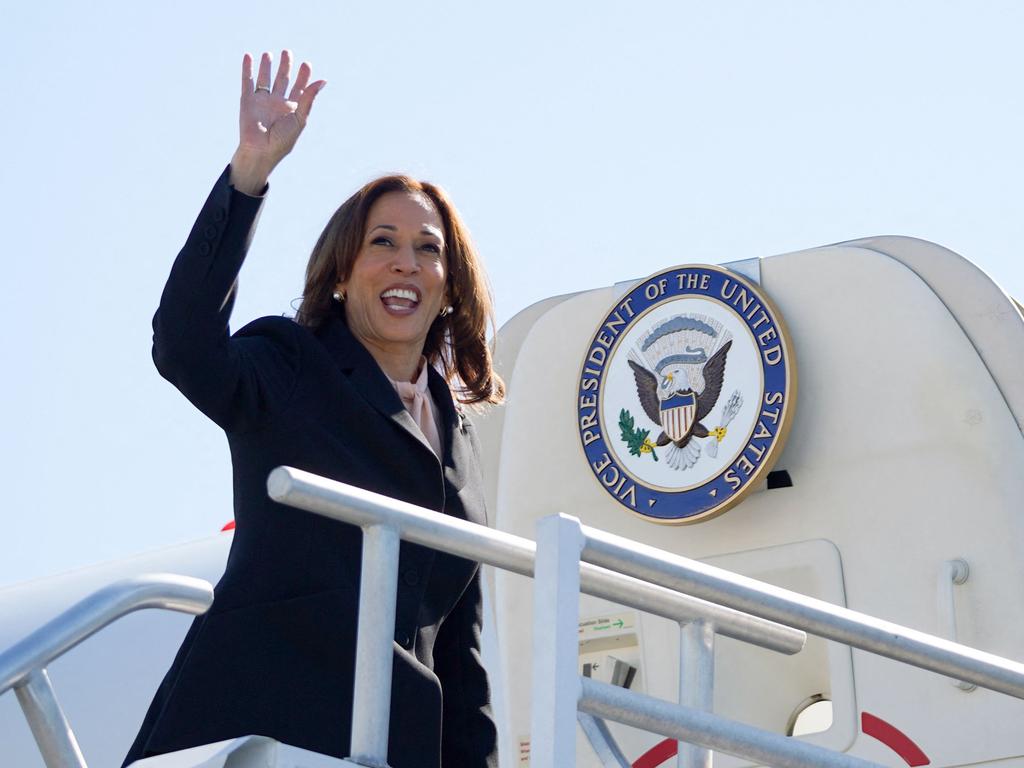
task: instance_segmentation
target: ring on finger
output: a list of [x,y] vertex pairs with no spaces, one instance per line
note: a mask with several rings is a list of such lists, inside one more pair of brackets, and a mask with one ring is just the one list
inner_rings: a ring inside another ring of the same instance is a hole
[[258,86],[255,88],[255,92],[266,91],[264,92],[271,93],[271,89],[269,87],[265,86]]

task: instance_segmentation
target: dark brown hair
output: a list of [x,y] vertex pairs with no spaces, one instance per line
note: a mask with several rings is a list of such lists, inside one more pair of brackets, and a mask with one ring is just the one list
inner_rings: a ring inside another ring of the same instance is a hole
[[423,351],[428,363],[439,367],[449,384],[455,384],[453,394],[463,404],[500,403],[504,397],[504,383],[493,369],[491,351],[487,341],[487,329],[494,326],[492,302],[483,267],[461,218],[445,192],[437,186],[402,175],[391,175],[369,182],[342,204],[332,216],[313,249],[307,267],[302,302],[297,314],[297,322],[313,329],[319,328],[334,312],[332,295],[338,282],[348,279],[364,238],[367,218],[374,203],[388,192],[402,192],[424,196],[431,201],[443,221],[447,272],[447,295],[453,310],[448,316],[436,318],[429,329]]

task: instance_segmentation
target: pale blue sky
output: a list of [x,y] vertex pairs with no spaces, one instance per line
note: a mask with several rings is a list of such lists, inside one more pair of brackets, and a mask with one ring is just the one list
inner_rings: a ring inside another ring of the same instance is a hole
[[309,250],[332,210],[365,180],[396,169],[437,181],[450,191],[473,231],[490,271],[500,323],[542,297],[609,284],[688,261],[716,262],[770,255],[868,235],[907,234],[938,242],[976,262],[1010,293],[1024,298],[1022,183],[1024,4],[1012,2],[419,3],[41,2],[4,7],[0,20],[9,83],[0,128],[4,262],[0,458],[4,550],[0,585],[214,533],[231,517],[230,467],[223,435],[157,375],[150,361],[150,320],[169,266],[208,190],[235,148],[239,64],[243,52],[290,47],[328,82],[296,151],[279,167],[241,283],[234,326],[260,315],[290,312]]

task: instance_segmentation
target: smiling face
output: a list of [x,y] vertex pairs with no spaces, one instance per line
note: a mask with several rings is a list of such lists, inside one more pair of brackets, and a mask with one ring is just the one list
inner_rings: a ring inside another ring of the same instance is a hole
[[348,277],[336,285],[345,295],[344,305],[347,322],[351,331],[390,375],[399,361],[419,361],[428,331],[446,302],[447,259],[443,222],[434,205],[425,195],[405,192],[388,192],[380,197],[371,207],[367,217],[364,236]]

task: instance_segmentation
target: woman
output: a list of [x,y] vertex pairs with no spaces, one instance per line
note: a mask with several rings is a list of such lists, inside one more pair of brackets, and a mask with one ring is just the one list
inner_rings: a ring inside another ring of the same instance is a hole
[[[159,371],[227,432],[233,465],[236,529],[228,562],[209,613],[196,619],[152,703],[125,762],[250,733],[326,754],[347,757],[349,748],[361,533],[358,529],[271,502],[266,493],[266,476],[277,465],[288,464],[475,522],[485,522],[476,437],[461,409],[454,404],[446,381],[459,380],[462,403],[500,402],[504,386],[492,369],[485,336],[491,308],[482,272],[460,219],[440,189],[403,177],[388,177],[367,185],[336,211],[312,253],[297,323],[277,316],[258,319],[229,338],[228,323],[237,278],[273,168],[292,148],[325,81],[310,82],[310,66],[304,62],[286,99],[292,57],[286,50],[271,88],[271,58],[264,53],[254,85],[249,54],[243,58],[240,146],[215,185],[170,273],[154,322],[154,358]],[[400,555],[389,754],[392,768],[496,766],[496,739],[486,679],[479,657],[480,590],[477,564],[403,542]]]

